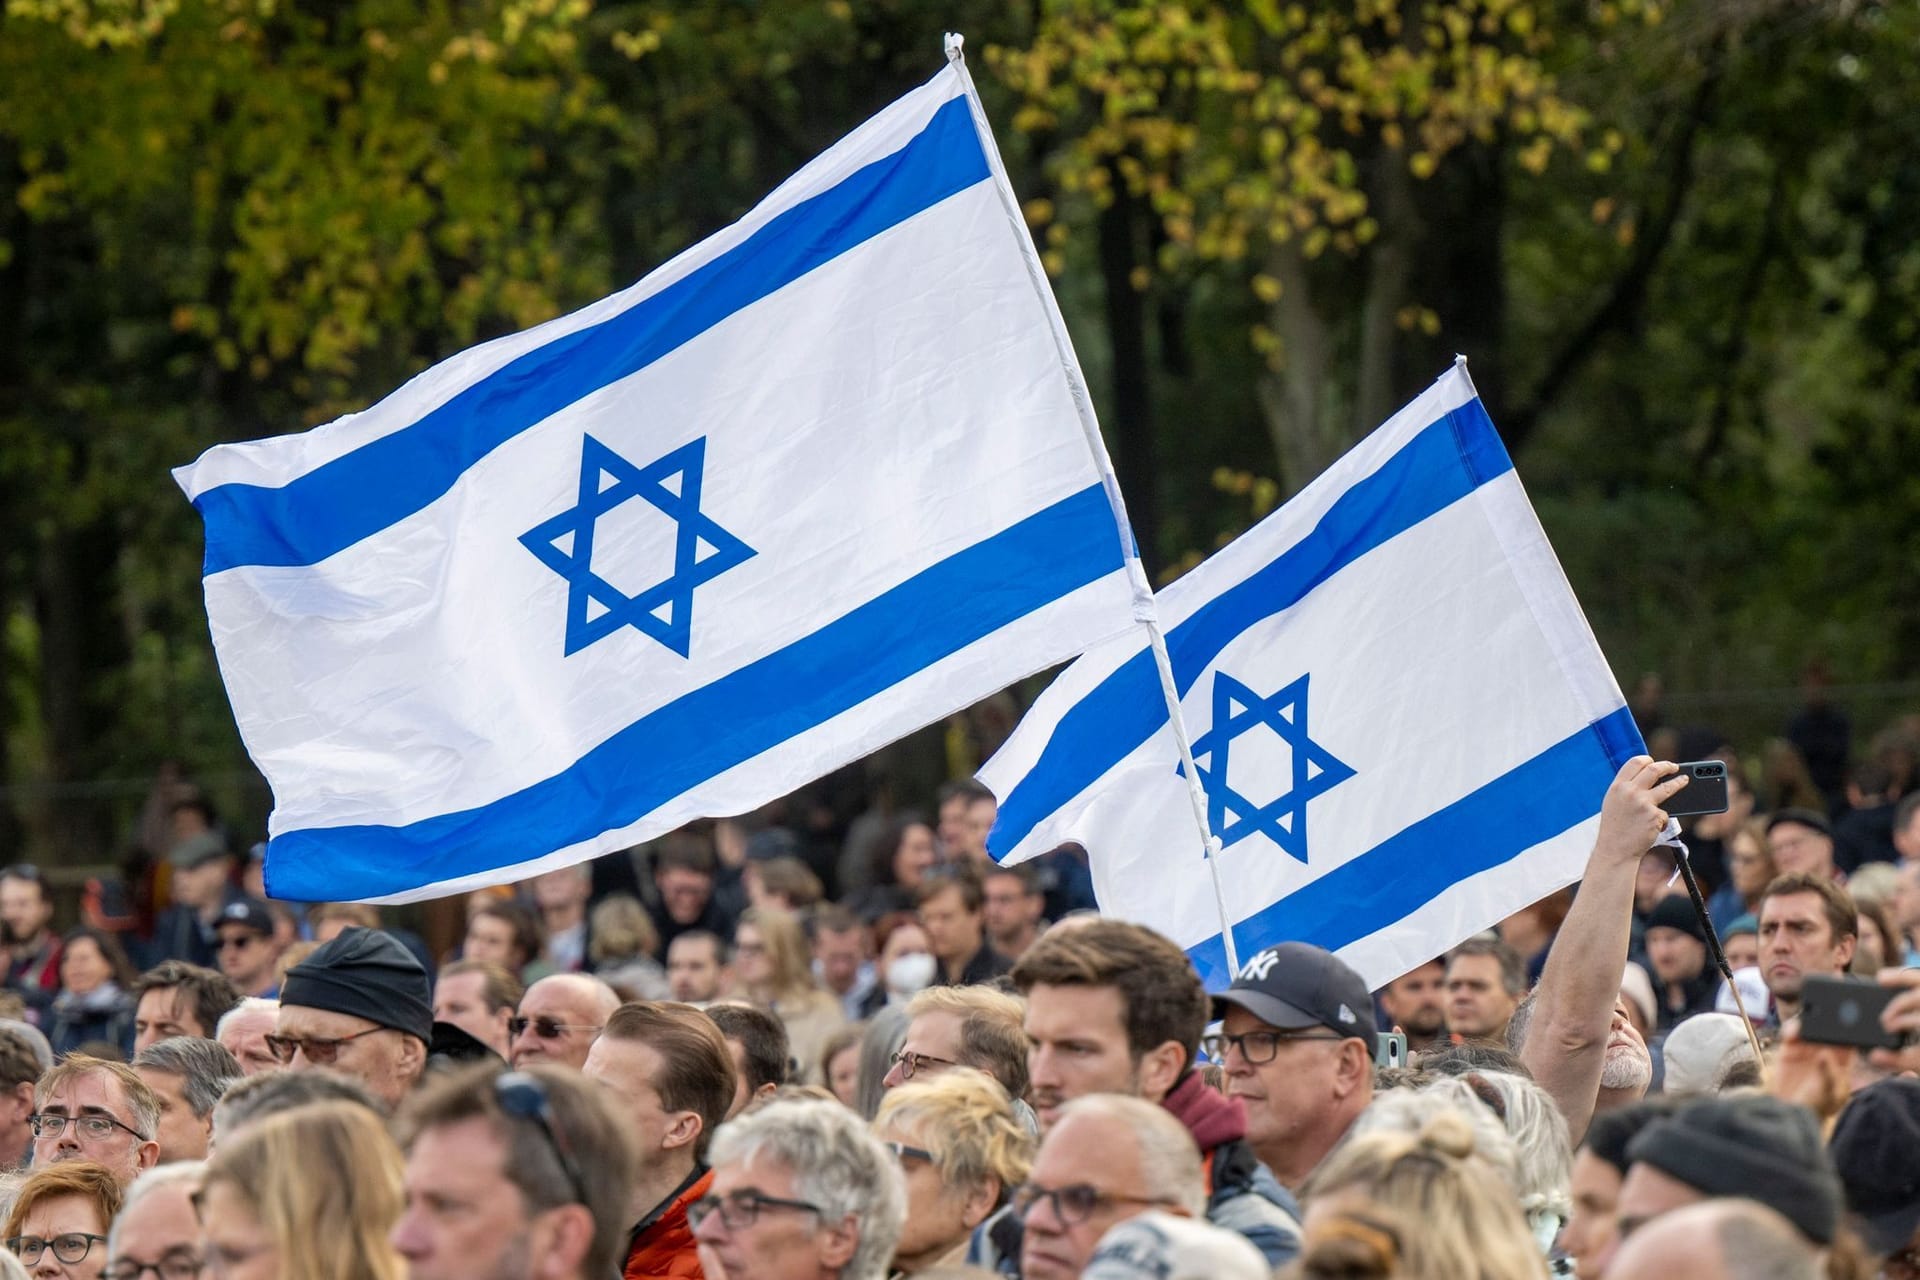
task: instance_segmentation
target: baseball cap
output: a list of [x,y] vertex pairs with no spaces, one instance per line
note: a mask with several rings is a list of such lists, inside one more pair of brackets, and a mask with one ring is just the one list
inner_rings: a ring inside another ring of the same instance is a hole
[[1263,1280],[1272,1273],[1259,1252],[1243,1235],[1211,1224],[1158,1211],[1148,1211],[1113,1227],[1102,1237],[1081,1278],[1087,1280]]
[[1371,993],[1361,976],[1328,950],[1303,942],[1285,942],[1259,952],[1244,965],[1228,989],[1212,998],[1212,1017],[1222,1018],[1228,1006],[1237,1006],[1272,1026],[1287,1030],[1322,1026],[1365,1041],[1371,1051],[1378,1036]]
[[230,924],[243,925],[264,935],[271,935],[274,931],[274,922],[270,909],[264,901],[249,896],[235,899],[224,906],[215,922],[215,927]]
[[168,862],[175,870],[189,870],[215,858],[228,856],[228,850],[222,838],[213,832],[201,832],[178,841],[170,848],[167,855]]

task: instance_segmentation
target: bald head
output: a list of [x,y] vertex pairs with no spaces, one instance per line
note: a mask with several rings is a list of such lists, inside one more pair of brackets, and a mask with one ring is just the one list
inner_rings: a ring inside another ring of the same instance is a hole
[[510,1025],[509,1059],[516,1068],[540,1062],[582,1070],[593,1041],[621,1000],[605,981],[582,974],[561,974],[543,978],[528,988],[519,1005],[517,1017]]
[[1674,1274],[1675,1260],[1684,1259],[1689,1280],[1820,1280],[1820,1253],[1781,1215],[1749,1199],[1714,1199],[1671,1211],[1648,1223],[1623,1242],[1603,1274],[1606,1280],[1662,1280]]

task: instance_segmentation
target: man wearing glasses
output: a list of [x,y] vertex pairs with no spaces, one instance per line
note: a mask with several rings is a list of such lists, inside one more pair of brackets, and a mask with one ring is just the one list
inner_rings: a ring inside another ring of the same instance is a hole
[[1261,951],[1248,962],[1226,992],[1213,998],[1213,1014],[1223,1019],[1221,1034],[1207,1037],[1206,1052],[1225,1070],[1227,1096],[1240,1099],[1246,1110],[1248,1143],[1283,1185],[1297,1189],[1371,1102],[1377,1031],[1371,994],[1360,975],[1331,953],[1309,943],[1289,942]]
[[266,1045],[281,1064],[297,1072],[324,1065],[358,1080],[387,1107],[396,1107],[421,1077],[425,1066],[433,1022],[428,978],[419,961],[395,939],[379,930],[351,927],[323,945],[285,975],[275,1034],[267,1037]]
[[192,1198],[204,1172],[204,1163],[196,1160],[167,1165],[135,1180],[109,1230],[107,1250],[109,1260],[101,1280],[200,1280],[203,1273],[199,1226]]
[[75,1053],[41,1077],[35,1092],[33,1163],[36,1167],[72,1160],[93,1161],[107,1167],[123,1188],[158,1161],[161,1147],[155,1136],[161,1113],[161,1101],[129,1066]]
[[396,1134],[406,1154],[406,1207],[390,1236],[395,1247],[408,1261],[410,1280],[599,1280],[619,1272],[625,1241],[637,1151],[609,1093],[573,1072],[549,1067],[503,1072],[494,1063],[436,1077],[409,1100],[396,1119]]
[[858,1116],[834,1101],[800,1099],[772,1102],[722,1126],[712,1146],[713,1179],[709,1193],[688,1206],[704,1280],[874,1280],[885,1275],[907,1212],[904,1184],[894,1155],[867,1131]]
[[[1238,1107],[1208,1087],[1194,1066],[1209,1013],[1208,995],[1182,948],[1142,925],[1097,919],[1081,927],[1045,933],[1014,967],[1011,980],[1028,999],[1025,1025],[1029,1040],[1030,1098],[1045,1136],[1071,1100],[1095,1093],[1122,1094],[1160,1105],[1188,1130],[1205,1159],[1206,1219],[1246,1237],[1276,1269],[1290,1261],[1299,1249],[1299,1209],[1292,1196],[1261,1163],[1247,1140],[1249,1122]],[[1002,1217],[983,1226],[995,1256],[1008,1257],[1017,1249],[1018,1221]]]
[[517,1069],[540,1063],[582,1069],[591,1046],[615,1008],[620,1004],[619,996],[603,980],[582,974],[557,974],[533,982],[522,998],[517,1014],[508,1021],[509,1060]]

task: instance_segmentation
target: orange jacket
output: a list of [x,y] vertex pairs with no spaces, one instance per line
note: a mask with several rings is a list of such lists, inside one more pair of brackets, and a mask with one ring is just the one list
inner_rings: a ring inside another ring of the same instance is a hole
[[695,1239],[687,1218],[687,1205],[707,1194],[714,1178],[710,1169],[702,1172],[635,1228],[623,1273],[624,1280],[703,1280],[703,1273],[697,1257]]

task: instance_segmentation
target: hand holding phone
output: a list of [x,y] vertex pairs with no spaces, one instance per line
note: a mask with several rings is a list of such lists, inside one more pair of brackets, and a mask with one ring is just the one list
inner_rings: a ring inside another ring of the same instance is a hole
[[1800,1038],[1815,1043],[1845,1045],[1860,1048],[1901,1049],[1907,1042],[1907,1037],[1885,1030],[1880,1017],[1896,993],[1892,988],[1836,977],[1810,975],[1803,980]]
[[1728,776],[1724,761],[1708,760],[1679,763],[1675,777],[1685,777],[1688,781],[1662,806],[1670,817],[1723,813],[1729,809]]

